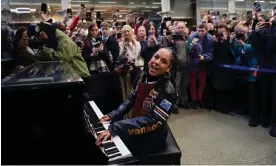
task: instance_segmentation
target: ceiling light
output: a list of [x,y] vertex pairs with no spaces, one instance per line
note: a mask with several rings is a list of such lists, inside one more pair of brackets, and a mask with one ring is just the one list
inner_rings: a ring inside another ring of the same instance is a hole
[[111,4],[116,4],[118,2],[110,1],[112,2],[102,1],[97,2],[99,3],[106,4],[113,3]]
[[264,3],[266,1],[259,1],[260,3]]
[[161,5],[161,2],[154,2],[151,4],[157,5]]
[[80,1],[75,0],[70,2],[79,3],[85,3],[88,2],[86,3],[90,2],[88,0],[84,0]]
[[145,3],[147,2],[143,2],[143,5],[147,4]]
[[18,8],[14,9],[10,9],[10,11],[18,14],[28,14],[29,13],[37,11],[35,10],[37,9],[23,8]]
[[236,0],[234,1],[242,2],[245,0]]
[[133,5],[135,3],[133,2],[129,2],[129,4]]
[[270,3],[276,4],[276,1],[270,1]]

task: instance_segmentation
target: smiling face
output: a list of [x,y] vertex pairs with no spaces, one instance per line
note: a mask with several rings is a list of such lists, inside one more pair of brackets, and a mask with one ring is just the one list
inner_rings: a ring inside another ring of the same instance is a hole
[[148,65],[149,71],[149,75],[156,77],[157,77],[161,76],[170,71],[173,59],[171,52],[167,49],[163,48],[161,48],[154,54]]

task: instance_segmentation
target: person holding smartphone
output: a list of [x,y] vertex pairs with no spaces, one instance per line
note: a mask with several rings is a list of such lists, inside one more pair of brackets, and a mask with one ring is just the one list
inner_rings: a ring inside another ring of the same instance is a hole
[[145,72],[148,68],[148,65],[147,65],[150,60],[154,54],[159,48],[168,46],[166,39],[162,36],[157,34],[157,28],[155,24],[151,22],[150,22],[146,30],[147,37],[146,38],[146,39],[141,41],[141,55],[144,59],[144,70]]

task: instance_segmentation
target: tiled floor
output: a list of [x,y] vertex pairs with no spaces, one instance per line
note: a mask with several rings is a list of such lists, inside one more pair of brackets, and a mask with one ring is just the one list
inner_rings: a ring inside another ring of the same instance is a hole
[[269,130],[261,127],[253,128],[247,126],[247,118],[238,115],[232,116],[223,114],[213,111],[209,113],[205,110],[188,110],[180,109],[180,114],[176,115],[172,114],[169,120],[170,127],[182,151],[182,155],[181,164],[204,164],[208,165],[219,164],[221,165],[228,164],[234,165],[239,164],[245,164],[268,165],[266,164],[275,165],[276,163],[276,138],[272,137],[268,134]]

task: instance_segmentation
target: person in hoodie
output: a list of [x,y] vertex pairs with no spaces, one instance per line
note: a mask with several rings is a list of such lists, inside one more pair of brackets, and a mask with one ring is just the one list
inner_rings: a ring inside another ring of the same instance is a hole
[[211,61],[213,58],[213,52],[214,40],[212,36],[208,33],[208,27],[207,25],[203,23],[204,24],[200,24],[198,28],[198,32],[190,36],[189,40],[187,46],[188,44],[189,53],[193,55],[195,54],[194,49],[193,47],[197,45],[198,46],[200,45],[196,43],[200,43],[201,46],[202,44],[202,49],[199,49],[199,54],[195,57],[199,60],[199,64],[197,66],[197,70],[191,72],[190,81],[191,103],[191,108],[196,109],[198,105],[200,108],[205,109],[205,106],[202,100],[203,100],[203,93],[206,82],[207,66],[207,62]]

